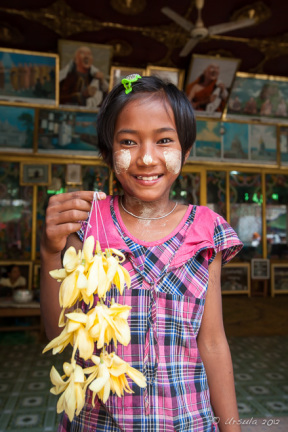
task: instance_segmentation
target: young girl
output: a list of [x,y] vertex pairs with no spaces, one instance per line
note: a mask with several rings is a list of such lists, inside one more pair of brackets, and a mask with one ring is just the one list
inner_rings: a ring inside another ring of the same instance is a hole
[[[113,351],[145,375],[148,384],[145,390],[132,383],[133,393],[120,398],[112,393],[105,405],[99,400],[92,406],[90,389],[86,394],[86,403],[81,413],[71,421],[63,414],[59,431],[166,432],[178,431],[211,432],[239,432],[238,418],[231,359],[222,320],[220,277],[221,265],[229,261],[242,246],[235,233],[223,218],[205,207],[179,204],[170,200],[170,190],[188,156],[195,137],[195,121],[191,105],[185,95],[173,85],[165,83],[155,77],[140,77],[134,82],[127,77],[126,92],[122,84],[115,87],[105,100],[98,117],[98,131],[99,147],[104,160],[112,167],[123,189],[122,197],[108,197],[103,193],[99,194],[100,213],[104,222],[105,233],[100,224],[98,231],[95,221],[100,216],[91,211],[90,224],[86,224],[94,192],[86,191],[67,193],[53,196],[49,202],[41,248],[42,262],[41,307],[48,337],[53,338],[59,333],[58,322],[60,311],[58,296],[59,284],[49,276],[49,271],[61,267],[61,251],[72,245],[78,250],[82,248],[83,236],[98,235],[102,251],[109,245],[122,251],[126,258],[124,265],[131,275],[131,290],[125,289],[122,296],[113,288],[107,295],[107,302],[113,294],[115,301],[132,307],[130,320],[131,342],[127,347],[119,344]],[[90,365],[78,358],[82,367]],[[95,295],[95,306],[98,299]]]

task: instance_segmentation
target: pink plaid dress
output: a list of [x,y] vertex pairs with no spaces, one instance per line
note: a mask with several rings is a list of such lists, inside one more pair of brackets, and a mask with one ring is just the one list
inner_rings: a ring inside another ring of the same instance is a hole
[[[58,432],[89,432],[93,431],[110,432],[175,432],[215,432],[219,429],[214,421],[205,369],[197,347],[197,337],[203,313],[208,282],[208,265],[213,261],[217,252],[222,251],[223,264],[229,261],[241,249],[242,245],[234,231],[222,217],[205,207],[190,205],[183,219],[176,229],[166,238],[152,242],[138,241],[128,232],[123,223],[119,212],[118,197],[108,199],[99,202],[101,216],[105,222],[105,228],[110,246],[121,250],[126,256],[125,266],[130,273],[132,284],[130,290],[125,289],[122,297],[114,287],[110,290],[107,302],[113,296],[116,302],[132,306],[129,322],[131,333],[131,342],[126,348],[118,343],[117,350],[113,345],[108,347],[109,352],[114,351],[129,364],[145,374],[147,381],[147,389],[141,389],[128,378],[129,384],[134,392],[121,398],[111,394],[105,405],[96,398],[95,408],[91,405],[92,395],[88,389],[85,406],[80,414],[71,423],[64,413]],[[98,231],[95,222],[96,216],[93,208],[89,225],[85,237],[92,235],[99,238],[102,250],[108,246],[98,214]],[[78,359],[79,364],[87,368],[91,363]],[[85,228],[78,234],[83,238]],[[99,351],[95,347],[95,354],[99,355]],[[95,305],[99,299],[95,296]],[[84,312],[87,305],[83,305]]]

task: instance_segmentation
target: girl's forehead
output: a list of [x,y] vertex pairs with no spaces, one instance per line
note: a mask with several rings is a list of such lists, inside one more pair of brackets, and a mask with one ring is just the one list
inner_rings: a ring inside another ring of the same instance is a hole
[[138,94],[129,101],[120,111],[118,115],[116,120],[116,124],[126,120],[130,117],[136,116],[137,117],[143,115],[144,111],[149,117],[151,114],[151,118],[156,118],[167,117],[171,122],[175,123],[174,113],[171,106],[169,102],[163,93],[157,92],[158,93],[146,94]]

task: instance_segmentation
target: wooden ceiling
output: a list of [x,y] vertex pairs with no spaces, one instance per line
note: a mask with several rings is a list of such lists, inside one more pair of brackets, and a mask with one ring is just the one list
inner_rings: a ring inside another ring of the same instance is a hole
[[232,0],[206,0],[202,14],[205,27],[233,20],[238,16],[247,16],[248,11],[254,10],[259,22],[251,27],[208,38],[198,43],[191,53],[185,57],[180,57],[179,53],[189,38],[189,33],[160,12],[162,7],[168,6],[183,16],[195,23],[196,17],[196,9],[193,0],[59,0],[0,0],[0,46],[8,48],[13,48],[44,52],[57,52],[58,39],[63,39],[113,45],[115,50],[111,64],[136,67],[145,67],[149,64],[171,67],[177,67],[188,70],[192,54],[217,55],[241,59],[240,71],[288,77],[288,4],[286,0],[264,0],[260,1]]

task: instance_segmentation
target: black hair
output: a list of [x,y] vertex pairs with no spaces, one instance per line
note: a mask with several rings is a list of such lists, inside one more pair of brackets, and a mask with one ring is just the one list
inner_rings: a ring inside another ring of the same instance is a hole
[[174,84],[162,80],[155,76],[147,76],[140,79],[132,84],[132,91],[127,95],[122,82],[115,86],[105,99],[99,111],[97,122],[98,146],[101,154],[105,162],[111,167],[113,167],[113,142],[115,126],[118,116],[122,109],[131,101],[139,99],[139,96],[149,95],[162,98],[164,103],[167,102],[171,107],[174,115],[177,132],[182,149],[182,166],[186,154],[191,148],[196,138],[196,124],[194,112],[191,104],[184,92],[180,91]]

